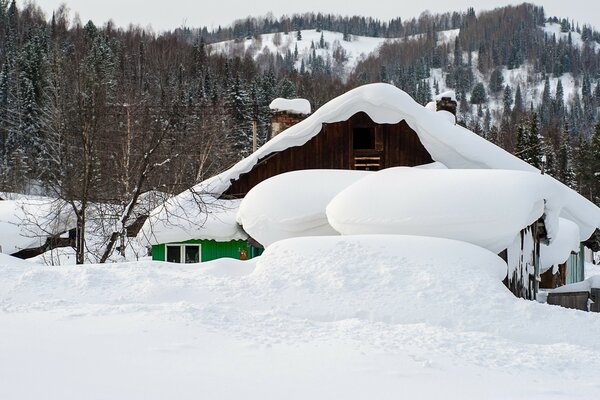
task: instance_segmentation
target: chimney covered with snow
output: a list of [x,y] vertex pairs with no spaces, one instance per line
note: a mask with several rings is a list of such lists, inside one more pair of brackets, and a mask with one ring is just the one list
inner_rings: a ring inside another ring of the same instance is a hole
[[290,100],[281,98],[277,98],[271,102],[270,106],[269,106],[272,111],[272,130],[271,137],[275,137],[276,135],[303,120],[311,113],[311,106],[308,100],[302,99],[292,99]]
[[449,112],[455,116],[457,111],[457,105],[456,96],[454,91],[447,91],[436,96],[435,100],[436,102],[436,111],[445,111]]

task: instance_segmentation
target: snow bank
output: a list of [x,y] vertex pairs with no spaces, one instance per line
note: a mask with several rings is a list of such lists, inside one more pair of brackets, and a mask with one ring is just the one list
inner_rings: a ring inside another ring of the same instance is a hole
[[377,234],[399,234],[429,236],[460,240],[478,245],[497,253],[507,248],[513,241],[517,233],[534,222],[544,214],[549,235],[553,234],[558,221],[558,213],[560,209],[560,196],[546,176],[526,172],[498,170],[431,170],[401,167],[382,170],[367,177],[339,193],[327,207],[327,216],[331,226],[344,235]]
[[[199,264],[170,264],[149,261],[103,265],[42,267],[0,255],[1,399],[46,398],[51,388],[53,399],[172,399],[175,387],[178,399],[238,399],[245,396],[266,399],[396,399],[399,392],[411,399],[587,399],[599,397],[597,373],[600,368],[600,318],[596,315],[515,298],[501,283],[506,266],[496,255],[476,246],[450,240],[386,235],[289,239],[271,245],[262,257],[248,261],[221,260]],[[34,373],[36,385],[30,383]]]
[[58,200],[40,197],[35,199],[23,197],[17,200],[10,200],[0,201],[0,253],[12,254],[24,249],[39,247],[46,242],[47,237],[60,234],[76,226],[75,219],[68,205]]
[[556,293],[576,292],[583,291],[591,291],[592,288],[596,289],[600,289],[600,275],[595,275],[583,281],[571,284],[565,285],[555,289],[550,290],[549,292]]
[[284,240],[271,245],[259,259],[255,270],[249,277],[253,285],[259,288],[270,304],[276,304],[295,316],[320,321],[333,321],[351,318],[357,318],[391,322],[413,323],[431,321],[454,323],[455,318],[464,313],[469,303],[478,304],[482,294],[506,296],[511,296],[501,283],[506,274],[506,264],[497,255],[479,247],[467,243],[444,239],[422,237],[387,235],[371,235],[347,237],[310,237]]
[[271,102],[269,106],[270,109],[276,112],[286,112],[290,113],[295,114],[307,115],[311,113],[311,106],[309,101],[305,99],[291,99],[277,98]]
[[246,239],[247,236],[238,224],[235,219],[241,200],[227,200],[217,199],[209,195],[197,193],[191,189],[170,199],[163,205],[154,210],[144,224],[138,236],[141,241],[151,245],[183,241],[194,239],[201,239],[221,241],[240,240]]
[[371,172],[342,170],[301,170],[278,175],[264,181],[253,188],[242,201],[237,216],[237,220],[248,234],[264,246],[268,246],[276,241],[288,238],[302,236],[316,236],[339,235],[329,224],[325,212],[326,205],[342,190],[362,178],[371,174]]
[[563,218],[559,218],[557,233],[553,241],[547,245],[542,244],[540,247],[540,264],[542,273],[554,266],[557,266],[567,261],[572,252],[580,252],[579,231],[578,226],[574,223]]

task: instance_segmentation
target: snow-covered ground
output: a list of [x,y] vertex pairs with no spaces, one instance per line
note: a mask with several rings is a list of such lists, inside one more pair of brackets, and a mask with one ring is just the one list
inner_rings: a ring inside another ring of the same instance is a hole
[[225,259],[198,265],[181,265],[147,261],[105,265],[43,267],[0,254],[0,399],[198,399],[269,398],[278,399],[385,398],[588,399],[600,396],[597,372],[600,367],[600,316],[513,298],[500,282],[505,266],[495,254],[472,245],[443,239],[394,236],[293,238],[272,244],[261,258],[244,262]]

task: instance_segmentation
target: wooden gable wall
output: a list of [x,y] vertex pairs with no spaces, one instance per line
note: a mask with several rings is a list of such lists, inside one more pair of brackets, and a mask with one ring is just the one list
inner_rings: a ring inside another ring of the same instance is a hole
[[[369,169],[380,169],[397,166],[415,166],[433,162],[430,155],[420,141],[416,133],[403,121],[397,124],[375,124],[367,114],[360,112],[345,121],[323,125],[322,131],[302,146],[291,147],[282,151],[270,155],[259,161],[252,170],[240,176],[222,196],[229,198],[241,198],[253,187],[264,180],[279,174],[292,171],[306,169],[359,169],[356,164],[362,162],[356,160],[376,160],[378,166]],[[371,150],[355,149],[354,134],[356,129],[372,132],[374,142]]]

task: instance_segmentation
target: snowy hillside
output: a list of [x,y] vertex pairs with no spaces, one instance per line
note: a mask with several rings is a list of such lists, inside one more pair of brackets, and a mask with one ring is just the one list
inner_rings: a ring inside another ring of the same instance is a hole
[[500,258],[484,249],[451,240],[388,235],[384,237],[343,237],[291,239],[272,245],[258,261],[221,260],[200,265],[147,262],[44,268],[0,254],[0,399],[162,399],[166,398],[191,399],[308,399],[398,399],[398,392],[407,398],[566,399],[591,399],[600,396],[596,370],[600,369],[600,318],[595,314],[569,310],[514,298],[501,283],[506,267]]
[[[581,33],[575,31],[569,32],[562,32],[560,23],[552,23],[548,22],[543,28],[543,31],[550,37],[554,36],[558,42],[561,40],[567,42],[570,35],[572,44],[581,48],[583,48],[586,44],[582,38]],[[600,44],[592,41],[586,43],[593,49],[597,52],[600,51]]]
[[[383,43],[391,41],[402,41],[419,39],[423,35],[415,35],[400,39],[389,39],[377,37],[350,35],[344,41],[344,34],[324,30],[320,31],[314,30],[300,30],[301,37],[298,41],[297,32],[264,34],[254,38],[250,38],[243,41],[229,41],[221,42],[210,45],[210,49],[214,52],[229,55],[236,55],[241,56],[248,53],[256,59],[260,57],[279,54],[284,57],[289,51],[295,58],[294,65],[297,70],[301,70],[303,64],[309,66],[309,58],[315,55],[322,57],[325,62],[331,63],[333,70],[346,77],[352,72],[358,63],[371,53],[376,52]],[[438,43],[449,43],[458,35],[459,29],[438,32]]]

